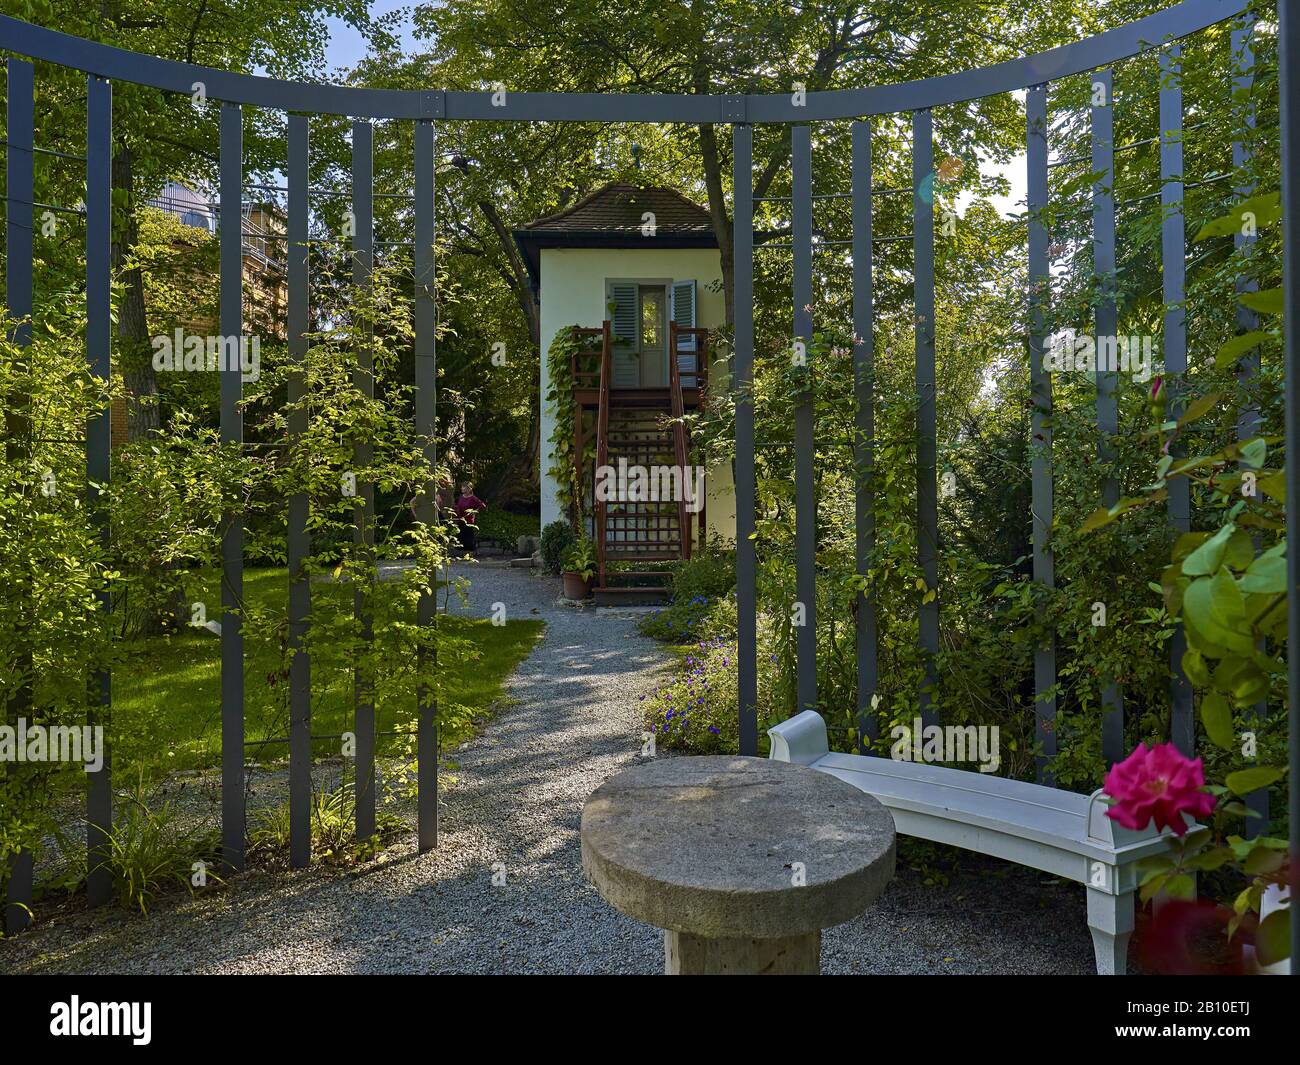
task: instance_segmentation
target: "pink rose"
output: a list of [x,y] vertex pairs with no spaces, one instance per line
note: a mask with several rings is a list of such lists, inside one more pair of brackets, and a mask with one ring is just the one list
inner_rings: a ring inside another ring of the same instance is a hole
[[1144,829],[1154,817],[1157,829],[1170,828],[1178,837],[1184,835],[1187,826],[1181,814],[1188,813],[1196,817],[1210,816],[1216,806],[1214,797],[1201,790],[1205,784],[1202,759],[1188,759],[1170,742],[1149,749],[1142,743],[1123,761],[1112,766],[1105,780],[1104,792],[1116,802],[1105,813],[1124,827],[1137,831]]

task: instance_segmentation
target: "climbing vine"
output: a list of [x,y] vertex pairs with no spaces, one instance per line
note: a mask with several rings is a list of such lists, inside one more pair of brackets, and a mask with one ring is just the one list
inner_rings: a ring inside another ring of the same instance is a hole
[[[581,500],[580,479],[583,462],[589,455],[578,456],[574,454],[575,422],[574,381],[571,371],[573,356],[583,359],[593,359],[593,365],[598,367],[599,343],[596,338],[584,338],[574,333],[578,326],[565,326],[556,333],[547,352],[549,387],[545,400],[554,412],[554,427],[550,439],[552,445],[551,462],[548,472],[557,485],[557,496],[566,512],[573,513],[576,503]],[[593,434],[589,438],[592,450],[595,443]]]

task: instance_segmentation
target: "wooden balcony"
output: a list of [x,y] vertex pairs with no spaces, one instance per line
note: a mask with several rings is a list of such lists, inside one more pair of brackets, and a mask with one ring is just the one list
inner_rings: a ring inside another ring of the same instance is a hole
[[[574,400],[579,412],[599,409],[601,364],[606,344],[612,348],[613,335],[608,320],[600,328],[575,328],[574,335],[579,341],[587,340],[591,350],[571,355],[570,372],[574,385]],[[677,348],[678,366],[682,367],[682,360],[692,360],[679,370],[682,400],[685,408],[689,410],[699,409],[707,388],[708,368],[707,329],[674,327],[670,329],[673,347]],[[669,384],[659,387],[619,387],[610,382],[611,405],[622,408],[670,407],[671,389]],[[683,345],[690,346],[693,341],[694,351],[683,349]]]

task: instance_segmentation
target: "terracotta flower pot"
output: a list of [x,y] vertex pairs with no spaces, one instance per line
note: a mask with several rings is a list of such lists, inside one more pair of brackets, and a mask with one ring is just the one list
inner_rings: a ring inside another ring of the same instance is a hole
[[569,599],[580,600],[590,597],[593,581],[582,577],[579,573],[567,571],[562,574],[564,596]]

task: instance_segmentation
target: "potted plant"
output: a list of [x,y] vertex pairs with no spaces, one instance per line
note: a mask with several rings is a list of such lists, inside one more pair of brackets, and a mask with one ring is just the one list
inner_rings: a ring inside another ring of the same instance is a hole
[[563,575],[563,590],[566,598],[577,600],[589,598],[597,567],[594,545],[590,539],[583,536],[577,542],[566,558]]

